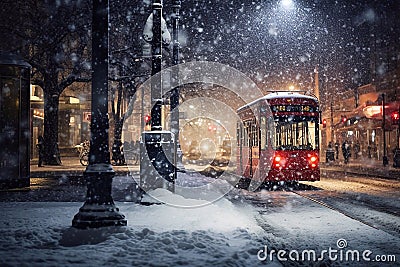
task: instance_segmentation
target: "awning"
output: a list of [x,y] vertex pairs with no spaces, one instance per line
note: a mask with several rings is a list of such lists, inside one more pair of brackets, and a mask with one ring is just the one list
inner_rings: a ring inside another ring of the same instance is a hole
[[[364,114],[367,118],[374,119],[382,120],[383,112],[383,107],[384,106],[373,103],[368,105],[367,105],[362,109]],[[394,101],[396,102],[393,102],[385,103],[385,114],[386,120],[390,119],[391,114],[394,112],[398,112],[399,110],[400,102]]]

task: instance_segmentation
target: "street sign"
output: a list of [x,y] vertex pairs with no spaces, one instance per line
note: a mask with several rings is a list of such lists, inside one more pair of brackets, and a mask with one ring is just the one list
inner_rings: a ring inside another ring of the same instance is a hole
[[84,121],[89,122],[90,124],[91,120],[91,112],[83,112],[83,117]]

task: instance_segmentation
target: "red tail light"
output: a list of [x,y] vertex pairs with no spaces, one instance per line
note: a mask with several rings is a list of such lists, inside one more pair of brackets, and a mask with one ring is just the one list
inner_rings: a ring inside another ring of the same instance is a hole
[[276,168],[280,168],[284,167],[284,166],[286,162],[285,158],[281,155],[277,154],[274,155],[273,163],[273,167]]
[[316,168],[318,166],[319,160],[318,155],[314,154],[309,154],[307,155],[308,157],[308,161],[311,168]]

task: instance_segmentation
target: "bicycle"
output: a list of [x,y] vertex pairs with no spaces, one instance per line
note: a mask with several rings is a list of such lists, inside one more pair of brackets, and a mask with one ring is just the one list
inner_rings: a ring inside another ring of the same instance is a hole
[[86,166],[88,166],[89,162],[89,155],[90,145],[89,141],[85,140],[87,141],[85,141],[79,145],[77,145],[74,147],[78,150],[79,154],[79,157],[81,165]]

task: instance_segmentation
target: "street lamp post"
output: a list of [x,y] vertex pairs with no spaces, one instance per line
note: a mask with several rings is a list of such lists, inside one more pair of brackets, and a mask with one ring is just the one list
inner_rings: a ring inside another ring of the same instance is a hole
[[[152,70],[151,74],[154,78],[154,76],[161,71],[162,57],[162,34],[161,30],[162,4],[162,0],[153,0],[153,22],[152,29],[153,37],[151,45],[152,45]],[[157,79],[153,78],[151,84],[151,102],[152,106],[151,115],[151,130],[153,131],[162,130],[161,119],[162,98],[161,93],[161,88],[162,80],[161,76]]]
[[330,140],[333,145],[334,137],[334,121],[333,114],[334,116],[333,111],[333,100],[331,97],[330,106],[330,126],[331,136]]
[[184,166],[182,162],[182,151],[180,146],[179,137],[179,93],[179,69],[177,66],[179,63],[179,51],[180,47],[179,38],[179,24],[180,16],[181,0],[174,0],[173,5],[173,9],[174,13],[172,17],[173,29],[172,40],[173,38],[173,64],[175,67],[172,74],[173,76],[173,84],[176,84],[176,87],[172,89],[170,99],[171,121],[171,131],[174,135],[175,143],[176,144],[174,154],[175,159],[177,166],[180,170],[184,169]]
[[127,221],[124,216],[115,205],[111,194],[112,182],[115,173],[110,163],[109,143],[108,98],[108,0],[93,0],[92,39],[92,66],[93,70],[92,79],[91,136],[89,158],[89,164],[84,173],[85,180],[87,184],[87,193],[85,202],[73,219],[72,226],[78,228],[93,228],[109,226],[123,226],[127,225]]
[[386,141],[385,124],[386,117],[385,104],[385,94],[382,94],[382,122],[383,140],[383,166],[387,166],[389,163],[387,155],[387,146]]

